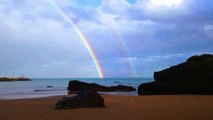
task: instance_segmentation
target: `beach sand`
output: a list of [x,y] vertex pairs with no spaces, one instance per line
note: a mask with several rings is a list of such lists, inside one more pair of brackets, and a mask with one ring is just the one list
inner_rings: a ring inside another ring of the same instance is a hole
[[213,95],[164,95],[142,96],[129,96],[107,95],[102,95],[105,100],[106,108],[82,108],[63,110],[54,110],[54,106],[57,100],[61,99],[63,96],[50,97],[42,98],[31,99],[17,100],[0,100],[0,120],[213,120]]

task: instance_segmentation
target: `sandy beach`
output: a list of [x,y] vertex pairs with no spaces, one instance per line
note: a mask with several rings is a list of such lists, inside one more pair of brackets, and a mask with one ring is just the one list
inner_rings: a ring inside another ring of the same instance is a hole
[[102,95],[105,100],[106,108],[83,108],[64,110],[55,110],[54,107],[55,102],[64,96],[51,97],[31,99],[15,100],[0,100],[0,119],[3,120],[64,120],[213,120],[213,95],[166,95],[144,96],[129,96],[107,95]]

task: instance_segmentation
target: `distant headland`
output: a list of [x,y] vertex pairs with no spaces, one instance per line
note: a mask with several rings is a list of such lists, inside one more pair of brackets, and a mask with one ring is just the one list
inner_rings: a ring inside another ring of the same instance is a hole
[[24,76],[20,77],[0,77],[0,82],[9,82],[12,81],[10,82],[15,81],[30,81],[32,80],[26,77],[22,77]]

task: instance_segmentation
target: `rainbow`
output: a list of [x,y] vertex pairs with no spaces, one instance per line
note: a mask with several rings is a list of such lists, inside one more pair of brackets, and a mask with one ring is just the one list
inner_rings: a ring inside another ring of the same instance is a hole
[[70,17],[65,14],[67,13],[63,13],[65,12],[52,0],[47,0],[58,12],[68,24],[72,26],[82,41],[87,49],[95,65],[97,71],[100,78],[104,78],[104,73],[99,62],[99,60],[98,60],[96,55],[90,43],[89,42],[89,41],[85,35],[83,33],[73,21],[74,20],[70,19]]
[[[112,24],[108,23],[107,26],[109,26],[110,31],[111,30],[113,34],[112,34],[115,38],[120,44],[126,54],[126,57],[133,58],[130,51],[127,46],[125,42],[123,40],[122,35],[117,31],[119,30],[117,30],[115,25],[113,26]],[[129,67],[130,65],[131,71],[133,73],[131,73],[133,77],[138,77],[138,74],[137,69],[135,65],[134,61],[130,61],[129,63]]]

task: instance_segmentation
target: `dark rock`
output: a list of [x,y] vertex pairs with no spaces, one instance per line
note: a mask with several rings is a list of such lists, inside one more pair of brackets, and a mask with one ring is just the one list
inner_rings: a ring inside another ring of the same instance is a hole
[[87,83],[75,80],[73,81],[69,81],[69,85],[67,89],[68,91],[69,89],[69,93],[70,93],[83,90],[88,89],[93,89],[100,92],[105,92],[120,91],[136,91],[136,89],[130,86],[126,86],[122,85],[114,86],[109,87],[101,85],[94,83]]
[[75,108],[92,107],[98,107],[102,108],[105,107],[104,100],[101,96],[101,95],[96,92],[96,91],[92,89],[88,89],[86,90],[85,90],[78,92],[76,96],[70,97],[65,97],[58,101],[55,106],[55,109],[64,109]]
[[113,91],[136,91],[136,89],[130,86],[119,85],[118,86],[114,86],[108,87]]
[[45,86],[48,88],[53,88],[53,86]]
[[155,82],[141,84],[138,89],[138,93],[139,95],[146,94],[213,94],[213,55],[207,54],[202,54],[204,55],[190,57],[186,62],[180,64],[158,72],[154,72],[154,76]]
[[67,90],[72,91],[79,91],[87,89],[93,89],[97,91],[102,91],[107,89],[107,87],[100,85],[99,85],[95,83],[91,83],[91,84],[85,82],[77,81],[79,80],[75,80],[73,81],[69,81],[69,84]]

